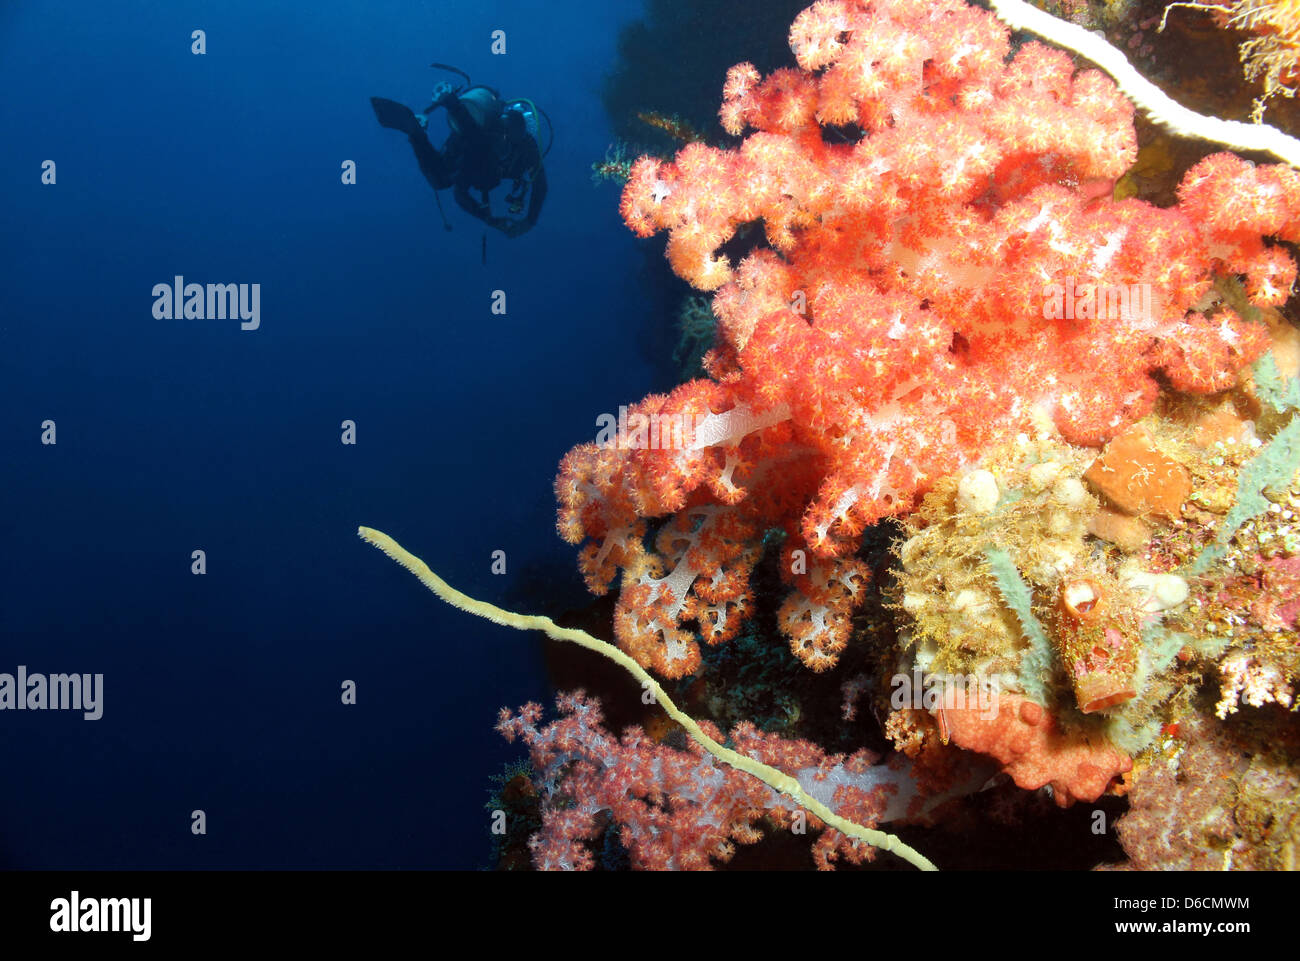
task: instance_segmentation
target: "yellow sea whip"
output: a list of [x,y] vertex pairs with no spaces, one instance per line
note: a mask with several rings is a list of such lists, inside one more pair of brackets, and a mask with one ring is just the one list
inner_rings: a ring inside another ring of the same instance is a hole
[[358,535],[412,573],[434,594],[452,606],[500,625],[520,630],[538,630],[555,640],[571,642],[602,655],[623,667],[646,689],[652,693],[656,702],[703,748],[723,762],[756,778],[789,797],[831,827],[846,835],[895,854],[922,870],[936,870],[930,861],[893,835],[867,828],[836,815],[826,805],[805,793],[794,777],[723,746],[706,734],[692,718],[677,707],[654,678],[629,656],[615,646],[577,629],[559,627],[546,616],[518,614],[470,597],[449,585],[431,570],[423,560],[407,551],[391,537],[377,530],[362,526],[358,528]]
[[1029,31],[1056,45],[1071,51],[1095,63],[1111,76],[1124,94],[1151,119],[1177,134],[1209,141],[1236,149],[1271,153],[1292,166],[1300,168],[1300,142],[1275,128],[1261,123],[1244,123],[1201,115],[1175,102],[1133,68],[1124,55],[1104,39],[1076,25],[1063,21],[1032,6],[1023,0],[988,0],[995,14],[1014,29]]

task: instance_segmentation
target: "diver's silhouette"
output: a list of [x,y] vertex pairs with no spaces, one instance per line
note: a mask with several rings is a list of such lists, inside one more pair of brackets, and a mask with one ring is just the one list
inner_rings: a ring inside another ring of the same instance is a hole
[[[482,85],[471,85],[458,88],[444,81],[435,87],[432,103],[420,114],[395,101],[374,97],[370,99],[380,125],[406,133],[424,176],[435,192],[452,187],[457,204],[474,217],[512,237],[528,231],[536,222],[548,188],[538,136],[540,111],[527,99],[503,101],[495,90]],[[440,150],[433,146],[426,132],[428,117],[439,107],[446,109],[451,132]],[[506,179],[513,181],[505,199],[508,216],[498,216],[492,212],[490,193]],[[455,70],[439,63],[432,66]]]

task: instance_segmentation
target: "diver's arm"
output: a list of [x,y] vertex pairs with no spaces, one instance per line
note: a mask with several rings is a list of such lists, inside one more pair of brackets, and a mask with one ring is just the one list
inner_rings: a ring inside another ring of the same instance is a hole
[[456,99],[456,90],[450,83],[442,82],[435,86],[433,93],[433,99],[420,115],[420,122],[422,126],[426,126],[428,117],[440,106],[447,106]]
[[525,216],[521,219],[509,220],[501,217],[493,224],[509,237],[517,237],[530,230],[536,224],[547,190],[547,183],[544,169],[539,167],[531,185],[528,210]]

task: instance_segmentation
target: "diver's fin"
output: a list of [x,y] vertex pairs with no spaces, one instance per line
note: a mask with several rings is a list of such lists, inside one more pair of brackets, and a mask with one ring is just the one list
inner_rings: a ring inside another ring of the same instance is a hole
[[385,128],[398,130],[409,135],[421,132],[422,129],[413,111],[403,104],[383,98],[371,97],[371,103],[379,123]]

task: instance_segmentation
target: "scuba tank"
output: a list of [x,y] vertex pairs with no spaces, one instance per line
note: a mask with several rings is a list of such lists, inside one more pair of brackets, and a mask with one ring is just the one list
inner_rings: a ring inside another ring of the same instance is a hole
[[[500,106],[500,97],[494,89],[481,85],[476,85],[458,92],[456,96],[460,103],[467,111],[478,128],[486,130],[491,128],[501,113]],[[448,122],[453,131],[461,133],[453,116],[449,112]]]
[[505,112],[513,111],[520,113],[523,117],[526,129],[528,133],[538,145],[540,151],[540,123],[537,108],[531,100],[526,98],[517,98],[506,103]]
[[543,114],[530,98],[516,98],[507,102],[503,114],[512,112],[517,113],[523,118],[525,130],[537,146],[539,159],[536,167],[528,172],[520,179],[507,197],[508,208],[512,214],[517,215],[523,211],[525,195],[541,167],[542,160],[549,151],[553,141],[553,129],[550,143],[543,150],[541,140],[540,120]]
[[[545,158],[549,153],[554,141],[554,130],[548,115],[542,110],[529,98],[516,98],[506,102],[506,110],[519,112],[523,116],[527,131],[537,144],[541,157]],[[546,120],[549,135],[546,147],[542,147],[540,120]]]

